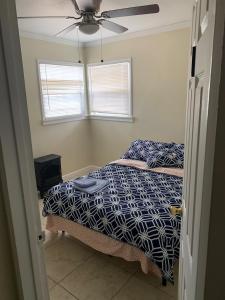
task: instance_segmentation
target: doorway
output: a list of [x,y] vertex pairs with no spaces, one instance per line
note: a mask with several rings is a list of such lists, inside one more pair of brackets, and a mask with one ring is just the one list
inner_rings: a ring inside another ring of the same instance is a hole
[[41,299],[41,298],[40,297],[40,299]]

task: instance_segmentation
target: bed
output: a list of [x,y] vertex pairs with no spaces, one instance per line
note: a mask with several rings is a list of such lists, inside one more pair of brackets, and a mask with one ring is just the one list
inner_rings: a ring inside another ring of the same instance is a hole
[[[47,229],[54,232],[59,231],[65,231],[86,244],[104,253],[124,258],[129,261],[140,261],[141,266],[144,273],[152,272],[164,280],[173,282],[173,267],[179,255],[179,244],[181,217],[170,214],[170,206],[180,207],[182,194],[183,170],[172,165],[168,167],[158,167],[150,168],[147,164],[145,159],[125,155],[120,159],[90,173],[90,177],[98,179],[106,179],[110,182],[107,187],[93,195],[78,191],[75,187],[73,180],[55,186],[46,193],[44,199],[43,215],[47,217]],[[157,151],[161,151],[157,146]]]

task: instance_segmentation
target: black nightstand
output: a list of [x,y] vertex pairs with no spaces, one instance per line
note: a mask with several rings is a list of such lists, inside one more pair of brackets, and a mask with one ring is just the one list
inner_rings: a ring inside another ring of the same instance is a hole
[[41,198],[42,198],[45,192],[53,186],[58,184],[62,182],[61,163],[61,157],[58,155],[54,154],[50,154],[45,156],[34,159],[35,172],[36,176],[37,189],[39,190]]

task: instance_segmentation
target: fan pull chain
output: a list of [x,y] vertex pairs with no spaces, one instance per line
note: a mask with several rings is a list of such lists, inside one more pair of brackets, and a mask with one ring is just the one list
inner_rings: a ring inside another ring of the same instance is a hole
[[103,57],[103,50],[102,35],[102,29],[100,26],[100,44],[101,42],[100,46],[100,50],[101,62],[103,63],[104,62]]
[[81,63],[80,54],[80,42],[79,33],[79,29],[77,26],[77,40],[78,46],[77,44],[78,58],[78,63]]

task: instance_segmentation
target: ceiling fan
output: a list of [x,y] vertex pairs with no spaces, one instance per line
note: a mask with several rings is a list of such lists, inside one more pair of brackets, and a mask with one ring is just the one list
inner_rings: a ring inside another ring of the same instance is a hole
[[52,19],[56,18],[61,19],[69,19],[80,20],[82,21],[76,22],[60,31],[55,35],[58,36],[64,35],[74,30],[77,26],[80,31],[86,34],[93,34],[97,32],[101,26],[107,29],[116,33],[123,33],[129,29],[125,27],[110,21],[107,19],[122,17],[147,14],[153,14],[159,12],[159,6],[156,4],[118,9],[106,11],[99,13],[102,0],[82,0],[82,8],[80,9],[78,5],[76,0],[71,0],[74,6],[76,14],[78,15],[78,17],[74,16],[21,16],[17,19]]

